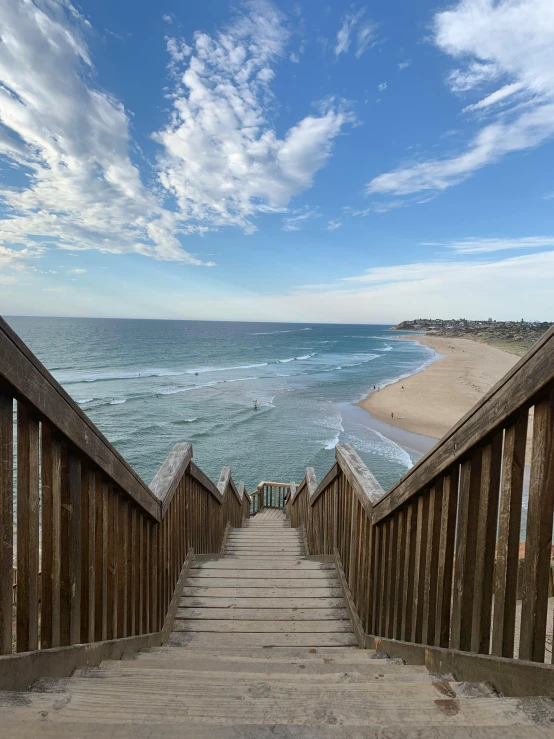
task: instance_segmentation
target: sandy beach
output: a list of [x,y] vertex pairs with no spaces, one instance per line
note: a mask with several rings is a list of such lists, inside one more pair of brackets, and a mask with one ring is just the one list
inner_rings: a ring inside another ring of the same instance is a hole
[[378,420],[410,432],[439,439],[510,369],[519,361],[519,357],[488,345],[464,339],[444,338],[418,335],[414,336],[398,336],[396,340],[415,340],[431,348],[443,356],[422,371],[372,393],[358,404]]

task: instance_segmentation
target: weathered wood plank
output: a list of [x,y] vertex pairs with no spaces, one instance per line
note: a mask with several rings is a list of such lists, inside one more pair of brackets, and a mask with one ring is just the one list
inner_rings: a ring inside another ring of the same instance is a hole
[[287,567],[282,569],[268,570],[250,569],[249,565],[245,564],[244,568],[231,569],[225,568],[216,570],[212,569],[208,569],[204,570],[195,568],[191,571],[191,577],[207,579],[208,581],[214,578],[243,578],[286,579],[310,579],[316,581],[336,576],[335,569],[308,569],[302,568],[294,569]]
[[272,634],[258,633],[243,634],[239,633],[232,634],[226,633],[196,633],[192,632],[186,633],[172,633],[170,643],[178,645],[196,647],[254,646],[267,647],[342,647],[347,646],[358,647],[355,635],[351,633],[331,633],[327,634],[317,633],[308,634],[298,633],[276,633]]
[[183,591],[183,596],[206,597],[215,597],[238,598],[247,597],[260,599],[265,598],[283,597],[288,598],[301,598],[338,597],[342,595],[341,587],[312,587],[308,588],[302,587],[275,588],[271,587],[212,587],[192,586],[186,585]]
[[482,451],[482,471],[475,564],[473,612],[472,623],[471,651],[485,654],[489,654],[491,627],[494,569],[498,515],[499,492],[501,471],[503,432],[498,432]]
[[554,390],[551,390],[546,398],[534,406],[533,441],[527,520],[525,560],[523,575],[523,593],[519,655],[521,659],[539,662],[544,662],[549,581],[551,563],[554,496]]
[[481,485],[482,449],[476,448],[468,460],[462,461],[460,483],[454,576],[454,588],[450,645],[454,649],[467,650],[471,649],[471,640],[473,609],[473,603],[479,506],[479,497]]
[[453,571],[453,565],[459,477],[459,469],[457,465],[443,477],[441,528],[439,546],[435,635],[435,646],[448,647],[450,635],[451,599]]
[[248,588],[271,588],[275,590],[286,588],[312,588],[331,587],[338,583],[338,577],[331,578],[329,577],[319,579],[283,578],[202,578],[190,577],[187,581],[187,587],[194,587],[233,588],[239,587]]
[[514,648],[515,621],[521,511],[525,455],[528,420],[528,412],[526,408],[517,417],[514,423],[507,428],[505,432],[502,468],[501,493],[495,576],[493,626],[491,654],[504,657],[512,657]]
[[31,414],[23,404],[18,403],[17,412],[17,548],[17,652],[23,652],[37,649],[39,642],[38,624],[39,614],[39,437],[39,423],[37,418]]
[[13,596],[13,401],[10,394],[0,389],[0,654],[7,654],[12,652]]
[[[201,572],[218,570],[223,571],[233,570],[242,571],[242,567],[238,567],[237,558],[233,557],[226,557],[210,560],[197,560],[192,568],[192,572]],[[334,563],[328,562],[323,562],[301,559],[293,559],[279,560],[279,563],[283,565],[283,569],[298,571],[326,571],[335,569]],[[244,567],[250,571],[256,570],[267,571],[274,570],[275,566],[275,561],[270,558],[261,559],[247,560],[248,564]]]
[[299,621],[348,620],[348,612],[345,607],[339,608],[264,608],[255,606],[250,608],[240,606],[233,608],[211,607],[180,607],[177,611],[176,618],[191,620],[234,620],[263,621],[270,624],[276,621],[282,621],[286,622]]
[[335,597],[266,597],[262,598],[254,597],[196,597],[186,596],[181,598],[180,607],[185,608],[212,609],[221,608],[224,613],[228,613],[232,609],[233,613],[238,609],[244,609],[249,610],[253,609],[278,611],[282,609],[290,609],[296,612],[303,610],[344,609],[345,605],[342,595]]
[[224,620],[218,619],[208,619],[192,620],[176,618],[174,622],[172,633],[181,631],[188,632],[251,633],[265,633],[269,634],[290,633],[352,633],[352,626],[349,619],[337,620],[304,620],[288,621],[274,620],[269,622],[261,620],[231,619]]
[[192,445],[187,442],[180,442],[174,446],[172,450],[158,471],[150,484],[150,489],[161,502],[161,514],[164,516],[171,502],[179,484],[185,473],[192,459]]
[[422,644],[434,644],[436,615],[439,548],[442,510],[442,489],[443,481],[440,477],[430,488],[429,497],[429,509],[425,564],[423,617]]

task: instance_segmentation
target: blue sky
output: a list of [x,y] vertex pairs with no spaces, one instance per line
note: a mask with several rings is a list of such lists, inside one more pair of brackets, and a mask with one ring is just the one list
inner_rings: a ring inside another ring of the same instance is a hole
[[185,3],[174,0],[86,0],[77,5],[65,0],[0,0],[0,313],[9,314],[386,323],[422,315],[554,320],[554,5],[551,0],[462,0],[452,3],[396,0],[367,4],[309,0]]

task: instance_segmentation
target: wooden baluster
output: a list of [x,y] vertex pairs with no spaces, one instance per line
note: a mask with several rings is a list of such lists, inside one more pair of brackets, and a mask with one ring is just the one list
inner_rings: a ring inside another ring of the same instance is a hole
[[475,449],[472,454],[471,458],[462,462],[461,467],[459,502],[454,577],[454,590],[451,632],[451,648],[468,651],[471,647],[471,635],[473,611],[474,578],[475,574],[479,502],[481,483],[482,449]]
[[48,426],[43,423],[41,430],[41,470],[42,492],[42,552],[41,595],[41,649],[60,646],[60,576],[61,554],[60,548],[61,506],[61,446],[59,440],[53,436]]
[[443,479],[441,525],[439,545],[437,584],[437,596],[435,630],[435,646],[448,647],[450,638],[450,626],[453,568],[459,477],[459,468],[457,464]]
[[381,554],[382,524],[373,527],[372,548],[372,561],[373,565],[372,572],[372,608],[371,631],[373,635],[379,635],[381,593]]
[[81,459],[63,443],[61,457],[61,526],[60,533],[61,565],[60,577],[61,587],[60,618],[60,642],[62,646],[79,643],[81,634],[81,618],[80,613],[81,601]]
[[151,622],[151,612],[152,614],[151,597],[152,593],[151,588],[152,550],[152,523],[149,519],[145,517],[144,524],[144,565],[143,582],[144,594],[143,607],[144,611],[143,622],[143,633],[149,633],[152,631]]
[[428,529],[429,503],[429,491],[424,491],[419,497],[417,503],[417,519],[416,538],[414,584],[414,603],[412,617],[412,634],[411,638],[413,642],[421,643],[422,639],[423,617],[423,611],[425,591],[425,571]]
[[415,559],[416,547],[417,515],[417,502],[411,501],[407,507],[407,513],[406,534],[404,556],[404,574],[402,602],[401,641],[411,641],[412,631],[413,598],[414,588]]
[[129,514],[128,510],[129,506],[128,501],[121,495],[119,499],[118,513],[119,517],[119,539],[117,544],[118,568],[118,594],[117,637],[125,637],[128,635],[127,628],[127,613],[129,604],[128,597],[128,565],[129,529]]
[[108,486],[102,479],[101,474],[95,475],[96,491],[95,505],[96,509],[95,542],[95,569],[96,573],[95,582],[95,640],[99,641],[107,639],[107,588],[108,566]]
[[39,422],[22,404],[18,403],[17,416],[17,651],[20,652],[38,649],[39,639],[38,629],[39,619]]
[[534,406],[533,442],[526,535],[526,545],[523,578],[523,594],[519,651],[519,658],[539,662],[544,662],[549,581],[552,551],[552,532],[554,501],[554,389],[551,389],[546,398]]
[[494,566],[498,517],[498,509],[502,454],[503,431],[499,431],[492,439],[491,443],[484,447],[482,455],[482,473],[478,522],[474,585],[474,592],[471,647],[471,652],[489,654],[490,644]]
[[138,590],[137,583],[140,553],[140,549],[138,529],[138,512],[135,506],[131,506],[130,517],[130,584],[128,616],[128,627],[127,632],[130,637],[142,632],[137,629],[137,622],[139,614],[137,607]]
[[387,596],[386,614],[384,635],[388,638],[393,638],[394,605],[396,580],[396,568],[397,564],[396,553],[398,546],[398,512],[395,512],[390,520],[389,527],[389,546],[387,556]]
[[430,488],[429,497],[429,510],[427,540],[427,548],[425,562],[424,593],[422,638],[422,644],[433,645],[435,638],[435,627],[437,596],[437,586],[439,551],[442,507],[442,477]]
[[388,588],[390,581],[389,576],[387,555],[389,550],[388,544],[389,538],[389,532],[390,518],[381,523],[380,551],[380,576],[379,583],[380,597],[379,604],[378,633],[381,637],[386,635],[386,613],[388,598]]
[[515,626],[520,531],[522,497],[528,418],[528,409],[519,413],[514,423],[506,429],[505,433],[502,466],[501,493],[495,577],[493,626],[491,654],[504,657],[513,658]]
[[0,390],[0,559],[0,654],[8,654],[12,652],[13,629],[13,481],[13,401],[11,395]]
[[150,528],[151,535],[150,538],[151,544],[150,575],[150,632],[155,632],[160,630],[159,621],[159,591],[158,587],[159,583],[158,569],[159,553],[159,538],[160,524],[157,522],[152,522]]
[[135,612],[134,627],[136,635],[146,633],[145,624],[145,563],[145,520],[143,515],[138,512],[137,519],[137,553],[138,561],[135,570],[136,583],[135,586]]
[[94,472],[83,465],[81,479],[81,603],[80,607],[81,613],[80,642],[94,642],[95,606],[95,526],[96,522],[95,509],[95,495],[96,489]]
[[396,574],[394,588],[394,603],[393,626],[392,638],[397,639],[401,639],[402,617],[402,604],[404,585],[404,547],[406,543],[407,510],[404,506],[396,514],[398,522],[397,541],[395,547],[396,566],[395,564]]
[[107,591],[108,595],[107,602],[107,639],[110,640],[117,637],[117,611],[118,589],[118,567],[117,552],[116,548],[119,542],[118,527],[118,498],[116,492],[110,484],[108,490],[108,568]]

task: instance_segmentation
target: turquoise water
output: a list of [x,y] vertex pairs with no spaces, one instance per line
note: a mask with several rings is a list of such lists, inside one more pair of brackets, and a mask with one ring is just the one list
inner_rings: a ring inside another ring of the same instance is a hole
[[[345,412],[349,404],[363,398],[374,385],[382,385],[412,373],[435,359],[435,352],[413,341],[397,341],[386,326],[245,323],[219,322],[11,317],[8,322],[148,484],[176,441],[192,441],[195,461],[210,477],[217,479],[223,465],[230,464],[235,480],[244,479],[250,491],[262,478],[283,481],[302,480],[306,466],[314,466],[319,479],[333,463],[335,443],[351,443],[386,490],[407,471],[419,454],[401,447],[364,423],[366,414]],[[253,410],[253,400],[258,400],[258,411]]]

